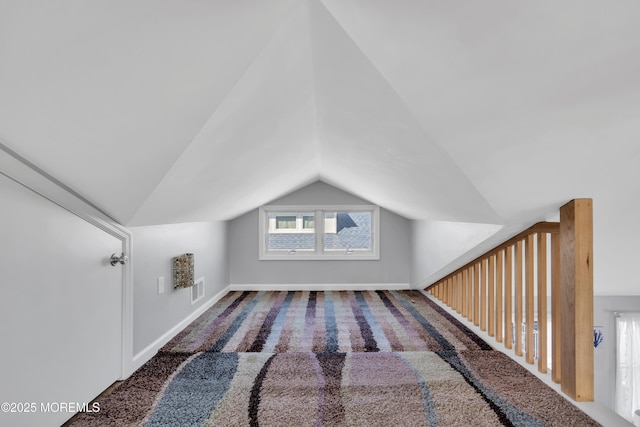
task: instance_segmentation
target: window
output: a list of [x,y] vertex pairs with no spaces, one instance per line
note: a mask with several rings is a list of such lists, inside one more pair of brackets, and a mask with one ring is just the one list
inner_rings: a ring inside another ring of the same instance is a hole
[[379,208],[374,206],[265,206],[259,209],[260,222],[259,227],[260,249],[259,260],[321,260],[366,260],[379,259]]
[[617,313],[615,318],[616,322],[616,338],[617,344],[616,359],[616,383],[615,404],[616,412],[633,423],[635,411],[640,410],[640,313]]

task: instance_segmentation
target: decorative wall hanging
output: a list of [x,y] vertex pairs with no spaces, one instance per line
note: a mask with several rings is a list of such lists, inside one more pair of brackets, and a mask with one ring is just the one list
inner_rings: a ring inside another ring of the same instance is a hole
[[191,252],[186,254],[173,258],[174,286],[175,289],[182,288],[188,288],[194,285],[194,256]]
[[601,326],[594,326],[594,348],[597,348],[604,340],[604,328]]

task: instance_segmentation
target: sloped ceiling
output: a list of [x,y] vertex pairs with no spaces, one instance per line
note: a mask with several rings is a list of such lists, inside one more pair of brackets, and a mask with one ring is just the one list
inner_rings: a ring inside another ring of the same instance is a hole
[[320,179],[411,219],[498,224],[512,224],[542,219],[572,197],[591,197],[631,212],[640,212],[640,25],[640,3],[631,0],[554,2],[381,0],[257,0],[211,1],[181,0],[97,1],[38,0],[0,3],[0,142],[62,181],[126,226],[229,219]]

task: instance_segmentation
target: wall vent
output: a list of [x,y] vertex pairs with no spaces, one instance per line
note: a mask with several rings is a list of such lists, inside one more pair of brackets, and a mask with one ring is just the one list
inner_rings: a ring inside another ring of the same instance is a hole
[[191,305],[193,305],[204,297],[205,290],[204,281],[204,277],[199,277],[201,278],[196,279],[193,286],[192,285],[191,300]]

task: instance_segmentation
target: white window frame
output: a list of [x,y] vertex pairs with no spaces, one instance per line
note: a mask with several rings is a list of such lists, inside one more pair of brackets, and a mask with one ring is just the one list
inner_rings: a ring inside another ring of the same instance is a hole
[[[380,207],[373,205],[289,205],[285,206],[275,205],[266,205],[259,208],[259,260],[380,260]],[[326,212],[371,212],[371,219],[372,247],[370,251],[355,251],[351,250],[339,251],[331,250],[326,252],[323,247],[323,236],[325,232],[325,216]],[[313,212],[315,217],[313,230],[307,229],[290,231],[296,233],[314,233],[314,250],[286,250],[270,251],[267,247],[267,242],[269,231],[273,231],[273,224],[269,225],[269,214],[275,213],[284,215],[291,214]]]

